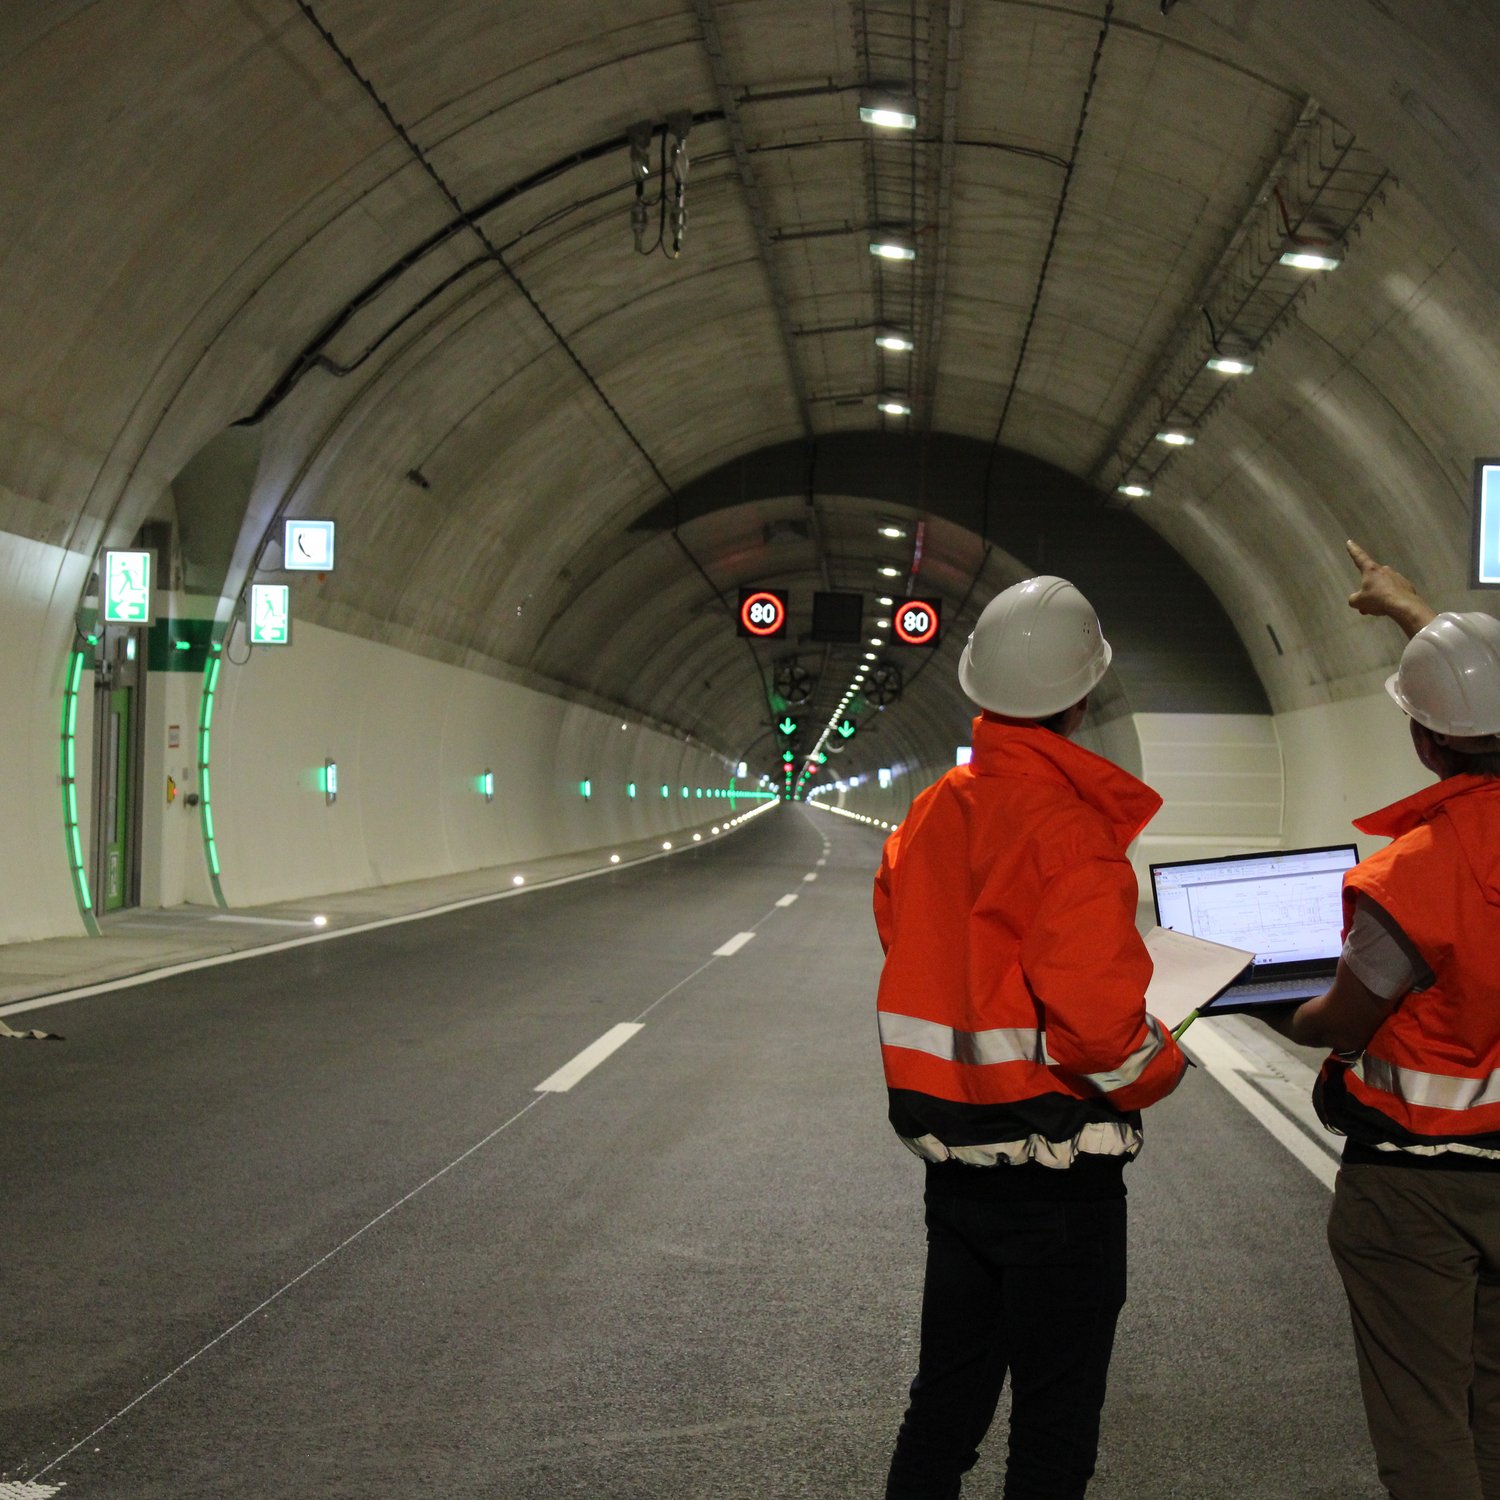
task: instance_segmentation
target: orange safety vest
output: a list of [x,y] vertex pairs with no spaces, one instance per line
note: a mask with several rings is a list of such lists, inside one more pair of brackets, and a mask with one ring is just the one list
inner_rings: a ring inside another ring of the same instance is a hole
[[1124,850],[1162,804],[1158,794],[1113,764],[1043,728],[1013,724],[988,714],[974,721],[973,759],[923,792],[887,842],[875,889],[875,917],[886,955],[878,993],[880,1036],[893,1125],[906,1140],[931,1136],[951,1147],[1031,1139],[1090,1142],[1089,1125],[1139,1121],[1134,1112],[1172,1091],[1186,1066],[1176,1043],[1144,1009],[1143,996],[1153,967],[1135,925],[1137,884]]
[[1395,841],[1348,872],[1344,887],[1346,932],[1357,893],[1367,894],[1396,921],[1436,977],[1426,990],[1408,992],[1371,1037],[1356,1067],[1334,1055],[1324,1065],[1318,1087],[1319,1110],[1326,1122],[1361,1144],[1429,1152],[1434,1148],[1500,1153],[1500,856],[1500,778],[1460,774],[1355,822],[1359,830]]

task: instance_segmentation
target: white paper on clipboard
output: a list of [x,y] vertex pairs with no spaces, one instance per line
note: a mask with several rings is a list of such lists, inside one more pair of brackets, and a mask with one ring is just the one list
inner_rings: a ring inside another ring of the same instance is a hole
[[1145,998],[1146,1010],[1171,1031],[1176,1031],[1192,1014],[1236,980],[1254,959],[1256,954],[1157,926],[1146,935],[1145,944],[1155,967]]

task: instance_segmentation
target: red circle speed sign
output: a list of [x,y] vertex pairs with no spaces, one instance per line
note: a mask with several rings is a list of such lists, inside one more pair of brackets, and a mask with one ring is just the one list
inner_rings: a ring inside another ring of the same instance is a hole
[[782,597],[776,592],[761,590],[747,593],[742,599],[740,609],[740,622],[744,630],[756,637],[770,637],[782,631],[786,623],[786,606]]
[[897,602],[893,615],[893,624],[896,637],[901,644],[912,646],[928,646],[934,644],[940,627],[940,605],[938,600],[906,599]]

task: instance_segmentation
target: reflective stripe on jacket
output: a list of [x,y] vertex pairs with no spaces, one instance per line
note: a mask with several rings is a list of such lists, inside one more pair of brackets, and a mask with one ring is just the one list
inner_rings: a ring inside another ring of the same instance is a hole
[[1465,775],[1450,778],[1355,822],[1360,831],[1390,837],[1395,841],[1347,873],[1344,889],[1346,931],[1357,893],[1364,892],[1390,914],[1436,976],[1428,988],[1407,993],[1373,1035],[1358,1066],[1330,1057],[1320,1076],[1318,1102],[1324,1121],[1366,1145],[1412,1149],[1448,1144],[1485,1153],[1500,1148],[1500,930],[1500,778]]
[[984,717],[974,722],[974,758],[922,793],[887,844],[875,891],[875,916],[886,954],[878,1001],[882,1053],[895,1127],[907,1139],[932,1136],[951,1147],[1040,1139],[1055,1143],[1075,1139],[1095,1122],[1116,1122],[1171,1092],[1185,1065],[1174,1041],[1143,1008],[1152,965],[1135,926],[1137,886],[1124,849],[1160,806],[1160,797],[1128,773],[1050,731]]

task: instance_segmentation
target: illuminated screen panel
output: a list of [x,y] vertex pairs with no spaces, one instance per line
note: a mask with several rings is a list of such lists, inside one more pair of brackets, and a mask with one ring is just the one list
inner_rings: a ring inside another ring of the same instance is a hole
[[1500,588],[1500,457],[1476,461],[1474,488],[1474,524],[1470,586]]

